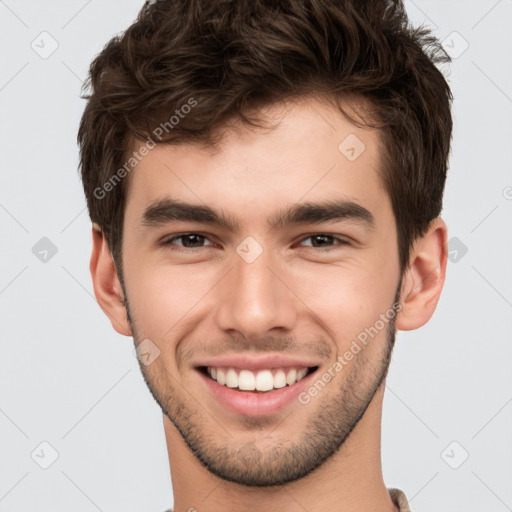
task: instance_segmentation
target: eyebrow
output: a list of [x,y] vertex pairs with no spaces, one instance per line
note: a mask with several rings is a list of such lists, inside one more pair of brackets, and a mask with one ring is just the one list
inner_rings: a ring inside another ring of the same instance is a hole
[[[268,219],[268,225],[271,230],[275,230],[290,225],[317,224],[332,221],[355,221],[370,229],[375,229],[375,219],[371,212],[359,204],[343,199],[339,199],[315,203],[309,202],[296,204],[279,211]],[[173,221],[188,221],[220,226],[233,233],[241,231],[239,222],[233,217],[224,212],[205,205],[195,204],[169,198],[165,198],[157,201],[145,209],[142,215],[141,225],[149,227],[158,227]]]

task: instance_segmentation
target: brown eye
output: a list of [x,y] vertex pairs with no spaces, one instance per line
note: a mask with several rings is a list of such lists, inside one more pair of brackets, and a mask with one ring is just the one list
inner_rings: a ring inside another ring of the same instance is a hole
[[[310,239],[313,241],[311,247],[314,248],[322,249],[326,248],[327,250],[336,246],[337,245],[347,245],[348,243],[347,241],[332,235],[324,234],[315,234],[307,237],[302,240],[303,241]],[[332,242],[338,242],[336,243]]]
[[[207,237],[198,233],[186,233],[184,234],[176,235],[170,238],[163,242],[163,245],[170,246],[175,245],[183,247],[186,249],[202,248],[206,246],[201,244],[208,239]],[[181,244],[174,243],[178,240],[182,240]]]

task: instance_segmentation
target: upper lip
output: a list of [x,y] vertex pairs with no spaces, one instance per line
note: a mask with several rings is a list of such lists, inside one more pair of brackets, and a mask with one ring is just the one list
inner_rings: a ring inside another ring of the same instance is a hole
[[217,367],[234,367],[251,370],[282,368],[312,367],[319,366],[319,362],[310,359],[271,354],[260,356],[240,355],[226,356],[196,361],[194,366],[198,367],[202,366]]

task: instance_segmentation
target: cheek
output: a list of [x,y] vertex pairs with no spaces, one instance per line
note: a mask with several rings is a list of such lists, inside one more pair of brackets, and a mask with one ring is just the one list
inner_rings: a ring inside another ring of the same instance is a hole
[[398,278],[398,270],[384,262],[373,263],[351,260],[347,259],[344,263],[333,265],[317,265],[308,267],[304,266],[294,274],[292,278],[294,283],[293,289],[312,313],[330,330],[333,337],[343,343],[349,342],[358,334],[366,328],[374,325],[377,319],[391,307],[393,301]]
[[184,329],[189,321],[194,318],[194,312],[200,309],[201,298],[206,297],[220,277],[217,270],[204,266],[164,264],[140,257],[133,259],[133,264],[126,263],[126,286],[131,308],[139,327],[145,330],[140,334],[162,340]]

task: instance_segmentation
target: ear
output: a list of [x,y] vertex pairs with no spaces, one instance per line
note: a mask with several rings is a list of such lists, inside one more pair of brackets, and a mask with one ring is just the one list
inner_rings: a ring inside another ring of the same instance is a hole
[[123,300],[123,294],[122,289],[114,262],[104,235],[100,227],[94,222],[92,230],[92,250],[90,264],[90,270],[92,278],[95,295],[98,303],[103,311],[109,318],[115,330],[122,335],[132,336],[132,332],[130,324],[127,317],[127,312]]
[[403,331],[417,329],[429,321],[435,311],[445,280],[447,257],[447,227],[444,221],[438,217],[433,222],[427,233],[416,241],[411,252],[409,267],[404,276],[401,289],[401,301],[402,308],[397,316],[396,323],[396,328]]

